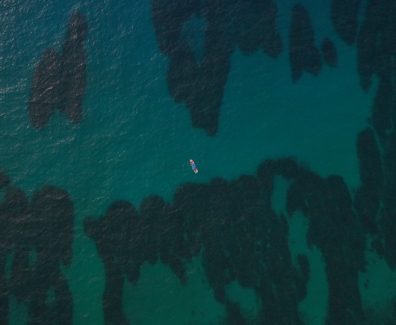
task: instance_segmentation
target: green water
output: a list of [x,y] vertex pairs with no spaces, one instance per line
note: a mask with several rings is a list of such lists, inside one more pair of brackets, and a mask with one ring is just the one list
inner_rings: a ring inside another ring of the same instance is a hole
[[[0,164],[16,185],[31,195],[35,190],[48,183],[64,188],[70,193],[75,206],[75,235],[72,266],[64,269],[74,299],[73,324],[103,324],[102,297],[105,280],[103,266],[94,244],[84,233],[82,223],[87,216],[100,216],[115,199],[125,199],[137,206],[143,198],[155,193],[170,201],[178,185],[188,182],[205,183],[216,176],[232,180],[242,174],[253,174],[261,161],[271,158],[292,156],[322,176],[337,174],[343,177],[352,191],[360,182],[355,144],[357,133],[367,125],[374,89],[367,95],[360,90],[356,67],[356,49],[336,41],[340,63],[336,70],[325,66],[318,77],[306,75],[296,84],[292,84],[287,50],[275,61],[259,53],[246,56],[237,51],[232,58],[232,66],[224,94],[218,134],[209,138],[204,131],[192,128],[189,113],[183,105],[175,104],[168,92],[166,82],[167,60],[158,50],[150,14],[150,2],[120,5],[114,2],[84,2],[79,4],[69,1],[63,5],[47,2],[41,15],[39,5],[26,6],[24,11],[2,16],[2,25],[10,26],[2,34],[6,44],[13,44],[9,49],[2,47],[6,57],[0,81],[1,133]],[[32,75],[37,58],[49,45],[59,48],[70,9],[78,5],[86,15],[90,28],[86,45],[88,82],[84,103],[84,119],[79,125],[72,125],[59,114],[55,114],[46,127],[38,131],[30,128],[26,110]],[[197,256],[188,267],[189,283],[183,287],[169,268],[160,264],[143,266],[140,279],[136,284],[125,284],[123,302],[125,313],[133,324],[216,324],[226,311],[214,298]],[[299,309],[309,324],[321,324],[326,312],[324,263],[318,250],[306,246],[304,234],[307,226],[300,217],[289,219],[290,235],[289,245],[293,256],[303,251],[310,260],[313,275],[308,286],[308,294]],[[373,255],[367,273],[361,276],[374,279],[368,288],[362,289],[364,306],[380,305],[394,293],[386,288],[396,275]],[[235,285],[228,289],[249,313],[254,314],[259,308],[253,292]],[[328,14],[314,16],[318,38],[335,33],[331,30]],[[25,307],[12,300],[11,324],[24,324]],[[289,3],[279,7],[280,32],[283,36],[287,34]],[[190,158],[194,159],[201,171],[197,176],[192,173],[188,164]]]

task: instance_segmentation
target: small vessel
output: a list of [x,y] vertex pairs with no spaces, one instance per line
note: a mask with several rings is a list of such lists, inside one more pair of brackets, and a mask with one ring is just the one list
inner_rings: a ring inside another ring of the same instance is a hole
[[190,165],[194,173],[196,174],[198,173],[198,169],[194,161],[195,160],[190,159],[189,162]]

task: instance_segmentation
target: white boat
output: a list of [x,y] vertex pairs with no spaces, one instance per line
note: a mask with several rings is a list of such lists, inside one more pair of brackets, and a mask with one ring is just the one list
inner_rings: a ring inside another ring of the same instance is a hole
[[190,159],[189,162],[190,165],[194,173],[196,174],[198,173],[198,169],[194,161],[195,160]]

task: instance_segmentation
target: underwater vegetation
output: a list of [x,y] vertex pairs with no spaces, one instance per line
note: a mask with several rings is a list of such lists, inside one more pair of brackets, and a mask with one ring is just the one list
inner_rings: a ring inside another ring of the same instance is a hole
[[329,66],[332,67],[336,67],[338,62],[337,53],[334,43],[329,39],[325,38],[322,43],[322,49],[321,47],[324,62]]
[[43,128],[48,122],[51,116],[58,108],[71,122],[76,123],[80,122],[82,117],[82,103],[86,85],[86,61],[84,47],[84,42],[87,32],[87,24],[84,16],[76,10],[70,18],[66,35],[63,44],[61,54],[58,54],[55,49],[51,48],[45,50],[36,67],[32,82],[31,90],[31,94],[28,106],[29,117],[31,126],[38,129]]
[[[309,13],[303,5],[297,2],[292,9],[288,41],[282,40],[277,27],[278,8],[275,1],[270,0],[256,1],[252,0],[246,1],[239,0],[227,1],[206,1],[192,0],[186,1],[174,0],[170,1],[152,0],[152,19],[159,49],[168,59],[168,69],[166,78],[169,92],[175,102],[184,104],[190,113],[192,126],[206,131],[208,135],[213,136],[217,133],[223,95],[231,65],[231,59],[234,52],[239,50],[246,55],[260,51],[273,59],[277,58],[288,43],[289,57],[292,81],[298,82],[304,72],[314,75],[319,75],[322,65],[322,60],[328,65],[333,67],[337,65],[337,53],[334,43],[327,39],[323,40],[322,47],[323,59],[316,44],[314,32]],[[359,0],[332,0],[328,11],[335,30],[340,38],[350,45],[354,44],[358,31],[358,18]],[[199,55],[195,52],[198,46],[194,46],[183,31],[186,25],[197,17],[205,22],[198,27],[203,39],[202,60],[198,59]],[[367,62],[370,67],[372,62]]]
[[[277,160],[267,160],[260,165],[256,175],[243,175],[231,182],[217,177],[207,184],[184,184],[177,189],[171,202],[167,203],[158,196],[150,196],[143,200],[138,210],[129,203],[121,201],[113,202],[104,216],[97,219],[87,218],[85,222],[86,233],[95,241],[106,271],[106,287],[103,298],[106,323],[111,324],[126,320],[122,307],[122,287],[124,281],[136,282],[139,277],[139,270],[143,263],[155,263],[159,261],[169,266],[182,283],[187,283],[186,264],[195,256],[201,254],[204,270],[216,300],[225,305],[229,319],[233,319],[232,313],[237,313],[242,325],[246,321],[238,305],[230,301],[225,289],[230,282],[237,281],[242,287],[254,289],[263,309],[257,319],[258,323],[287,324],[304,324],[298,312],[298,305],[305,296],[310,275],[307,257],[303,255],[298,256],[298,265],[293,265],[288,244],[288,219],[299,209],[309,220],[308,243],[316,247],[322,252],[326,265],[326,272],[329,285],[329,303],[328,324],[359,324],[364,318],[358,287],[358,271],[364,271],[365,264],[364,257],[365,242],[364,231],[359,218],[353,210],[353,200],[344,181],[338,176],[322,178],[305,167],[300,166],[292,157]],[[277,214],[270,205],[276,175],[284,178],[289,184],[287,195],[287,215]]]
[[[4,196],[0,204],[0,218],[1,222],[0,237],[0,324],[8,324],[9,300],[11,295],[15,297],[18,302],[26,305],[28,313],[27,324],[72,324],[73,303],[72,295],[63,272],[62,268],[70,266],[72,258],[72,249],[74,222],[73,204],[67,192],[59,188],[49,185],[45,186],[35,192],[30,200],[21,189],[14,186],[8,177],[2,171],[1,176],[1,190]],[[7,260],[11,260],[9,272],[7,272]]]
[[[298,211],[308,220],[307,242],[318,249],[323,256],[329,291],[326,324],[364,324],[369,316],[363,308],[358,283],[360,273],[366,270],[365,249],[370,248],[385,260],[392,270],[396,265],[396,224],[394,195],[396,189],[395,154],[396,134],[394,129],[395,103],[395,67],[393,59],[396,29],[392,18],[396,12],[396,5],[391,1],[369,1],[360,27],[356,22],[360,1],[342,1],[333,0],[330,9],[331,19],[338,35],[346,44],[357,47],[357,60],[362,89],[368,91],[374,74],[380,81],[373,105],[372,122],[357,137],[356,142],[361,181],[356,193],[351,193],[342,177],[335,175],[324,178],[290,157],[263,161],[255,175],[242,175],[234,181],[216,178],[205,184],[183,184],[177,189],[170,203],[157,196],[147,197],[137,209],[127,202],[113,202],[104,216],[97,218],[86,218],[85,231],[95,242],[106,270],[106,288],[103,297],[103,305],[108,325],[120,320],[127,323],[122,307],[122,290],[124,281],[137,282],[141,265],[160,261],[169,267],[183,284],[189,281],[185,266],[195,256],[200,255],[207,279],[216,300],[224,305],[227,312],[225,323],[250,323],[237,303],[230,301],[224,288],[235,280],[243,287],[253,289],[260,302],[261,310],[255,322],[261,324],[304,324],[297,307],[305,296],[310,275],[310,266],[306,255],[298,256],[296,266],[292,262],[288,244],[288,220]],[[160,51],[169,58],[168,83],[170,93],[177,102],[183,102],[191,112],[193,127],[201,127],[213,136],[216,132],[223,89],[227,78],[230,64],[230,57],[237,47],[244,53],[251,53],[260,49],[274,59],[280,53],[283,43],[276,31],[276,5],[271,2],[197,2],[165,2],[153,1],[153,21]],[[292,8],[289,38],[289,55],[291,67],[291,77],[295,82],[306,72],[316,75],[321,71],[322,61],[333,68],[337,66],[337,49],[329,38],[322,40],[321,51],[315,46],[314,32],[308,12],[300,3]],[[183,26],[194,14],[206,19],[204,59],[199,64],[181,33]],[[271,205],[275,177],[281,177],[288,183],[285,215],[276,213]],[[217,85],[199,96],[206,99],[196,107],[194,100],[201,89],[202,69],[218,81],[207,79],[208,84]],[[110,215],[115,212],[120,214],[119,220],[134,227],[121,227]],[[116,242],[111,229],[121,229]],[[232,6],[241,6],[242,10],[237,13],[231,10]],[[270,48],[266,45],[269,38],[276,47]],[[211,61],[211,53],[216,53],[216,61]],[[117,251],[122,257],[111,259]],[[260,8],[268,14],[260,16]]]
[[[190,0],[186,1],[174,0],[170,1],[158,0],[152,0],[152,18],[160,51],[167,56],[169,63],[167,75],[168,91],[177,103],[182,103],[189,109],[193,127],[202,128],[211,136],[215,135],[218,129],[218,122],[223,95],[231,65],[231,56],[238,47],[245,54],[261,51],[273,58],[277,57],[282,51],[282,42],[276,28],[277,6],[273,0],[256,1],[206,1]],[[204,20],[206,25],[202,32],[204,40],[203,59],[198,61],[192,47],[188,42],[182,28],[194,17],[198,17]]]
[[292,72],[292,80],[296,81],[301,78],[302,74],[304,71],[314,75],[318,75],[322,65],[320,53],[318,49],[316,48],[314,38],[314,32],[308,11],[301,5],[299,3],[293,7],[292,14],[292,19],[290,27],[289,43],[289,55]]
[[[383,258],[392,270],[396,268],[396,188],[395,75],[396,31],[395,24],[396,4],[393,0],[368,1],[359,27],[357,15],[361,1],[343,1],[333,0],[329,9],[335,31],[346,44],[356,47],[358,72],[362,89],[367,92],[372,86],[374,77],[378,79],[370,123],[357,135],[356,143],[361,183],[355,194],[351,193],[342,177],[335,175],[324,178],[291,157],[263,161],[253,175],[243,175],[233,180],[215,178],[204,184],[182,183],[169,202],[156,195],[146,197],[137,208],[127,201],[116,200],[99,216],[87,216],[84,221],[85,234],[94,242],[104,266],[106,281],[102,301],[105,324],[129,324],[123,310],[122,295],[125,282],[137,283],[143,263],[154,264],[160,262],[169,267],[183,285],[189,283],[186,264],[199,255],[215,299],[226,307],[225,323],[250,324],[240,307],[227,296],[226,285],[235,282],[254,291],[262,307],[255,321],[260,324],[305,324],[297,308],[306,295],[311,268],[307,257],[301,254],[294,265],[288,245],[288,221],[297,212],[302,213],[308,222],[307,241],[311,247],[316,247],[323,256],[329,291],[326,325],[363,325],[369,317],[362,304],[358,283],[358,274],[366,269],[365,250],[370,249]],[[281,40],[276,28],[277,7],[274,1],[174,1],[152,0],[152,17],[159,49],[169,60],[167,79],[169,92],[176,102],[184,104],[190,111],[193,127],[202,128],[213,137],[218,130],[221,102],[230,69],[232,53],[237,49],[246,54],[261,51],[274,60],[288,44],[292,80],[296,82],[306,73],[318,75],[322,68],[322,61],[332,67],[337,67],[337,50],[334,42],[327,38],[318,43],[308,11],[299,3],[292,8],[288,42]],[[28,307],[28,324],[72,324],[73,298],[63,271],[71,264],[74,226],[73,202],[66,190],[50,185],[37,189],[30,198],[2,171],[0,175],[0,188],[3,193],[0,207],[0,324],[8,324],[10,296]],[[83,45],[88,30],[85,18],[77,12],[71,15],[61,54],[50,48],[44,52],[36,67],[28,109],[31,125],[36,128],[45,127],[56,108],[75,124],[81,120],[86,78],[86,61]],[[196,15],[205,21],[203,55],[201,59],[184,37],[183,26]],[[286,213],[275,212],[271,202],[277,176],[287,182]]]

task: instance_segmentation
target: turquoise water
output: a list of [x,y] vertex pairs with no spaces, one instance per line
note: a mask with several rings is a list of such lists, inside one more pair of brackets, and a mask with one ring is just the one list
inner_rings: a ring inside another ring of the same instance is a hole
[[[296,84],[291,81],[287,47],[292,1],[278,1],[278,28],[284,42],[284,49],[278,58],[272,59],[260,52],[244,56],[238,49],[232,56],[231,67],[222,101],[218,132],[213,138],[200,129],[192,128],[189,112],[184,105],[175,103],[168,91],[166,80],[169,59],[159,51],[152,22],[150,2],[84,1],[48,1],[37,3],[4,2],[1,6],[0,23],[0,103],[1,107],[0,130],[0,165],[14,183],[30,196],[46,183],[66,189],[73,201],[75,218],[72,265],[62,268],[73,296],[73,324],[103,324],[102,295],[105,285],[105,272],[93,241],[84,233],[83,222],[87,216],[100,216],[115,199],[127,200],[136,206],[149,194],[156,194],[170,202],[178,186],[187,182],[206,184],[216,176],[231,180],[242,174],[253,174],[263,160],[291,156],[321,176],[341,175],[352,194],[360,184],[356,142],[357,134],[368,125],[375,88],[366,93],[360,89],[355,47],[348,46],[336,35],[330,20],[329,1],[319,4],[308,0],[303,2],[310,12],[317,42],[328,36],[335,42],[338,53],[338,65],[336,69],[323,66],[319,76],[305,74]],[[196,256],[187,266],[188,282],[183,286],[170,269],[159,262],[153,265],[143,264],[138,283],[125,283],[122,303],[124,312],[131,324],[218,324],[226,313],[225,307],[215,299],[200,261],[202,257]],[[87,60],[87,86],[83,103],[84,119],[74,126],[57,111],[44,128],[37,131],[30,126],[27,111],[31,81],[38,58],[48,46],[60,49],[71,10],[78,8],[86,17],[89,27],[85,48]],[[323,324],[327,313],[327,285],[323,257],[317,248],[306,246],[307,221],[297,215],[289,220],[289,247],[294,260],[299,253],[306,254],[311,264],[311,275],[307,295],[298,307],[306,324]],[[363,308],[371,309],[383,308],[395,294],[388,284],[396,282],[396,274],[375,254],[370,252],[368,269],[360,274]],[[243,311],[252,317],[259,314],[260,305],[253,290],[234,283],[226,288],[232,301],[239,302]],[[26,306],[11,298],[10,324],[26,324]],[[273,198],[276,211],[285,211],[285,193]],[[188,164],[190,158],[194,159],[201,171],[197,176],[192,173]],[[362,284],[366,278],[374,279],[368,288]],[[283,188],[277,182],[275,188]]]

